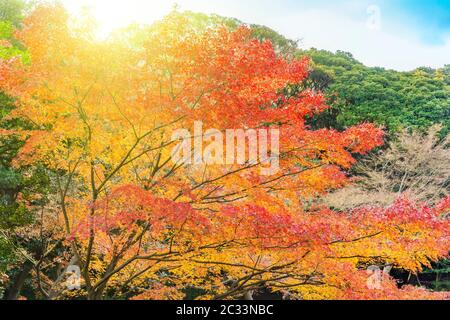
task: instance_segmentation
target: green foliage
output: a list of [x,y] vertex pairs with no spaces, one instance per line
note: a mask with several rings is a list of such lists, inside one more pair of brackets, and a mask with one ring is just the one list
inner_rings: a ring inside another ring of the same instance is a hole
[[[33,252],[33,244],[28,240],[23,242],[20,237],[15,231],[21,227],[28,226],[34,222],[35,216],[28,208],[35,205],[39,205],[47,201],[46,195],[50,184],[49,178],[44,169],[39,167],[21,168],[14,168],[11,163],[24,143],[23,139],[13,135],[0,135],[0,142],[0,299],[3,295],[5,290],[2,286],[2,277],[12,276],[21,270],[21,266],[18,251]],[[29,57],[25,49],[19,42],[14,39],[14,30],[19,27],[26,5],[25,1],[17,0],[0,0],[0,59],[9,59],[13,57],[21,57],[25,63],[29,62]],[[14,100],[0,91],[0,129],[13,130],[18,128],[29,129],[33,126],[24,119],[7,119],[8,114],[15,108]]]
[[[14,28],[13,24],[9,21],[4,20],[0,20],[0,41],[6,41],[7,43],[8,44],[2,43],[0,43],[0,59],[9,59],[15,56],[20,55],[21,51],[21,50],[14,46],[11,42],[13,39]],[[1,97],[0,99],[0,103],[2,101]]]
[[220,16],[221,15],[213,14],[209,15],[201,13],[197,13],[188,11],[181,13],[175,11],[171,14],[178,14],[188,19],[190,24],[200,31],[204,30],[208,28],[220,25],[224,26],[231,30],[236,30],[239,26],[246,25],[251,28],[253,37],[261,41],[270,40],[272,43],[276,51],[281,54],[293,54],[297,48],[297,41],[288,39],[275,31],[265,26],[254,24],[246,24],[238,19]]
[[223,25],[232,30],[238,28],[243,23],[237,19],[224,17],[214,14],[209,15],[201,13],[197,13],[188,11],[181,13],[175,11],[171,14],[179,14],[188,19],[190,24],[192,26],[200,31],[205,30],[205,29],[219,25]]
[[[22,0],[2,0],[0,3],[0,59],[9,59],[15,57],[21,57],[25,63],[28,63],[30,59],[25,49],[14,37],[14,33],[17,28],[20,28],[20,24],[24,13],[29,4]],[[3,99],[0,96],[0,106]]]
[[7,239],[0,235],[0,274],[6,272],[8,264],[15,258],[15,253],[12,246],[10,244]]
[[31,223],[32,217],[26,207],[21,204],[15,203],[9,205],[4,205],[0,204],[0,228],[4,229],[8,229],[22,226]]
[[341,52],[333,53],[323,50],[312,49],[305,51],[301,51],[299,55],[311,57],[318,82],[317,86],[327,94],[332,110],[317,121],[326,121],[339,128],[351,126],[365,121],[372,122],[385,126],[389,132],[395,133],[403,128],[424,130],[437,123],[443,124],[445,134],[450,131],[450,78],[449,65],[441,69],[419,68],[410,72],[400,72],[378,68],[368,68],[353,58],[352,54]]
[[0,20],[7,21],[11,22],[14,26],[18,26],[22,21],[24,12],[28,5],[24,0],[2,0],[0,3]]
[[23,179],[21,175],[17,172],[14,170],[10,168],[0,168],[0,188],[1,190],[12,189],[17,189],[22,183]]
[[445,259],[433,265],[433,269],[428,269],[424,271],[424,273],[441,274],[450,274],[450,259]]
[[13,38],[14,30],[14,26],[10,21],[4,20],[0,20],[0,39],[9,39]]
[[[25,225],[31,222],[31,216],[24,204],[17,201],[19,193],[23,195],[24,199],[32,193],[41,189],[47,182],[39,169],[14,169],[11,164],[18,151],[22,147],[24,142],[18,137],[13,135],[9,136],[0,136],[0,228],[7,229]],[[0,59],[8,59],[14,56],[26,56],[25,51],[14,39],[14,29],[19,26],[26,6],[26,2],[19,0],[5,0],[0,3],[0,40],[6,40],[11,44],[7,46],[0,46]],[[24,119],[18,119],[10,120],[5,117],[14,109],[14,100],[0,91],[0,129],[30,128],[30,124]]]

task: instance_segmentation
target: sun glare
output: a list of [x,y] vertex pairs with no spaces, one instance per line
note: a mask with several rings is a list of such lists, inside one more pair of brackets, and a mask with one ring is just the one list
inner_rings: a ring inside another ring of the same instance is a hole
[[86,9],[95,19],[98,26],[98,36],[105,39],[113,30],[125,27],[133,23],[146,24],[150,24],[161,18],[170,11],[174,4],[170,1],[148,0],[127,0],[126,2],[118,0],[63,0],[62,2],[69,12],[75,16],[81,15]]

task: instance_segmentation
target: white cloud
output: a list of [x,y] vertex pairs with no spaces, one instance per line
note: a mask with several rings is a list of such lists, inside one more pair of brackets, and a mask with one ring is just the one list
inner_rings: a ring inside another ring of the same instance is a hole
[[291,38],[303,38],[302,45],[306,47],[314,47],[333,51],[340,50],[349,51],[359,60],[369,66],[379,66],[399,70],[411,70],[420,66],[440,67],[450,63],[450,38],[448,38],[445,45],[427,45],[420,41],[418,36],[401,28],[388,27],[381,21],[381,30],[372,30],[368,28],[364,19],[359,20],[346,18],[325,10],[307,10],[300,13],[295,13],[272,22],[281,33]]

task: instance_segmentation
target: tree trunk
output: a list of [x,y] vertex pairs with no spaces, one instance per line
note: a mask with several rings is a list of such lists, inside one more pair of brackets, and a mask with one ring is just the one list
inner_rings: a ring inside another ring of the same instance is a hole
[[11,287],[8,290],[6,297],[7,300],[17,300],[24,284],[33,267],[32,263],[28,261],[26,261],[23,265],[21,270],[12,283]]

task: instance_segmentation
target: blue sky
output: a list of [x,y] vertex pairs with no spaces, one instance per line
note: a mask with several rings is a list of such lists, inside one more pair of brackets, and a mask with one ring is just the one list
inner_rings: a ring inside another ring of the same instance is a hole
[[428,44],[433,44],[440,45],[444,44],[450,33],[450,0],[397,0],[389,1],[381,1],[381,4],[387,11],[386,19],[397,19],[406,25],[411,27],[411,29],[416,31],[423,41]]
[[450,0],[294,0],[174,0],[61,0],[74,14],[87,5],[100,22],[102,35],[106,35],[113,27],[122,27],[131,22],[150,23],[164,16],[176,1],[182,10],[190,10],[236,17],[246,22],[266,25],[290,38],[301,40],[300,45],[305,48],[314,47],[333,51],[344,50],[353,53],[356,58],[370,66],[379,66],[399,70],[411,70],[420,66],[440,67],[450,63]]

